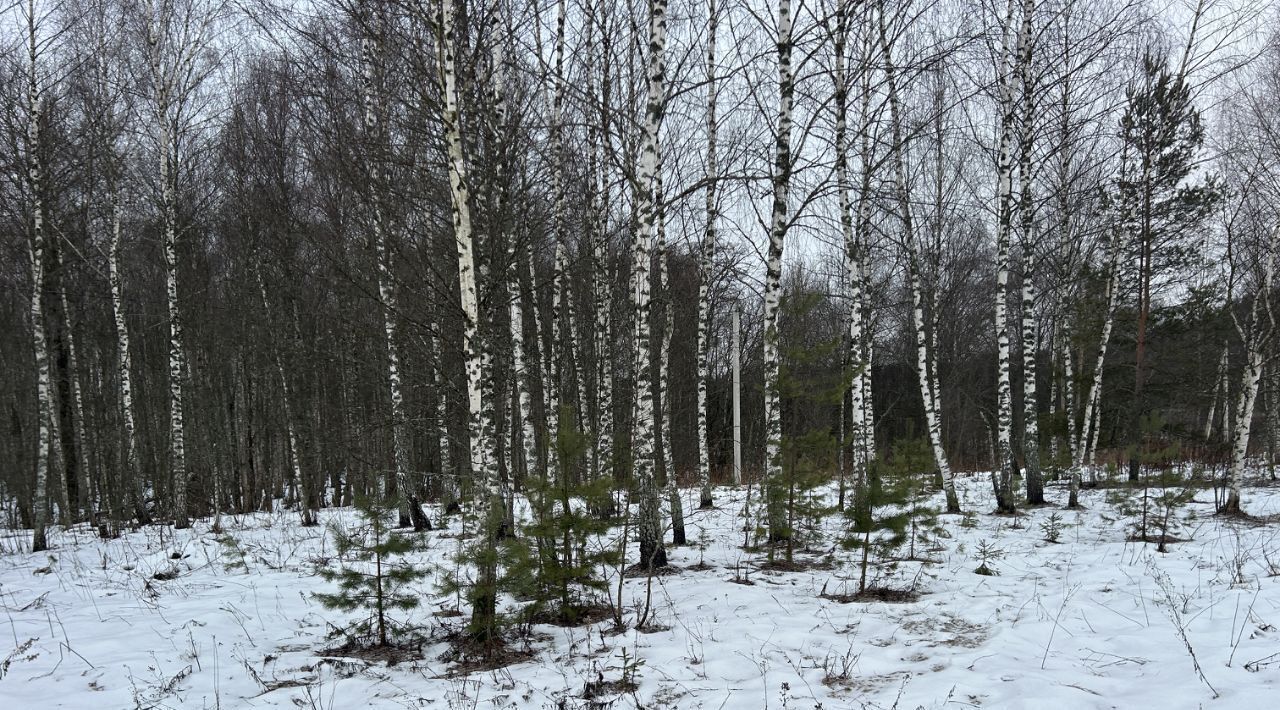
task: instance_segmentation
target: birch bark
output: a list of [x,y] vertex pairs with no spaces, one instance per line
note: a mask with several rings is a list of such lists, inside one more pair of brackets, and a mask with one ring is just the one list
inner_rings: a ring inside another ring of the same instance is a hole
[[[392,266],[388,232],[390,227],[383,201],[383,192],[389,188],[390,176],[388,169],[386,111],[384,92],[378,86],[377,69],[381,54],[378,40],[365,36],[362,40],[363,85],[363,127],[369,151],[369,171],[372,182],[369,193],[377,266],[377,282],[383,326],[383,337],[386,354],[387,380],[386,385],[391,408],[394,473],[400,501],[399,514],[401,527],[413,526],[416,532],[430,529],[430,523],[419,503],[417,493],[409,477],[409,444],[400,370],[401,362],[396,319],[399,311]],[[385,479],[380,474],[378,482],[378,497],[385,496]]]
[[45,263],[46,255],[43,191],[42,139],[39,121],[43,112],[43,95],[38,80],[37,26],[34,0],[28,0],[27,7],[28,34],[27,137],[26,154],[28,187],[31,193],[31,238],[29,249],[32,279],[30,302],[30,311],[37,380],[37,414],[38,428],[35,478],[32,505],[33,536],[32,551],[39,552],[48,549],[46,529],[48,514],[47,490],[52,447],[50,423],[53,413],[48,341],[43,303],[46,275]]
[[634,199],[637,229],[633,251],[633,301],[635,324],[635,381],[636,400],[633,449],[635,461],[634,471],[639,491],[638,533],[640,565],[647,569],[666,566],[666,555],[662,540],[660,509],[655,478],[655,384],[651,375],[650,328],[652,309],[650,278],[650,264],[656,212],[654,198],[659,145],[659,130],[665,107],[665,61],[667,0],[654,0],[650,3],[646,107],[637,186]]
[[955,484],[955,476],[949,464],[942,440],[940,408],[929,371],[929,350],[923,304],[923,290],[915,241],[910,194],[903,154],[905,150],[900,102],[897,89],[896,72],[892,58],[892,45],[889,39],[882,6],[877,5],[877,16],[880,47],[883,54],[891,122],[891,151],[893,158],[898,211],[903,230],[902,239],[907,252],[906,270],[912,302],[912,316],[915,333],[916,351],[916,368],[929,437],[936,465],[942,478],[948,513],[960,513],[960,507]]
[[713,275],[718,214],[717,191],[718,168],[717,141],[718,128],[716,111],[717,89],[716,43],[719,17],[717,0],[709,0],[706,69],[707,79],[706,120],[707,148],[705,177],[707,182],[705,201],[705,229],[700,252],[697,336],[697,445],[700,494],[700,508],[705,509],[713,507],[708,446],[708,396],[707,381],[709,373],[710,286]]
[[786,488],[783,478],[781,450],[782,438],[780,383],[779,317],[783,250],[789,222],[788,205],[792,166],[791,152],[792,108],[794,85],[792,62],[792,21],[790,0],[777,0],[778,109],[775,127],[775,157],[771,222],[764,287],[764,324],[763,347],[766,453],[766,498],[769,540],[774,543],[784,542],[791,537],[786,514]]

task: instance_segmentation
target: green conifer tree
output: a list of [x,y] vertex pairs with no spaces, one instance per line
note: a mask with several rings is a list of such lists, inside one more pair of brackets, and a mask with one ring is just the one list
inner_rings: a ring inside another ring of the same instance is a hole
[[315,593],[315,597],[327,608],[345,611],[363,610],[367,615],[357,620],[344,631],[351,641],[360,645],[382,647],[391,645],[397,633],[409,630],[409,625],[390,616],[393,612],[404,612],[419,606],[419,595],[408,590],[409,584],[426,576],[429,571],[406,560],[404,556],[421,548],[423,539],[412,534],[395,533],[398,501],[362,498],[355,503],[361,523],[348,529],[331,522],[330,530],[335,542],[340,563],[338,568],[321,567],[317,572],[325,581],[338,583],[337,591]]
[[865,480],[856,482],[853,505],[846,510],[847,523],[842,546],[860,553],[858,561],[859,594],[867,593],[872,564],[893,564],[896,555],[906,545],[906,559],[918,559],[917,546],[925,544],[938,530],[936,509],[929,505],[929,472],[932,467],[932,454],[928,440],[918,437],[908,437],[894,443],[886,456],[870,462]]

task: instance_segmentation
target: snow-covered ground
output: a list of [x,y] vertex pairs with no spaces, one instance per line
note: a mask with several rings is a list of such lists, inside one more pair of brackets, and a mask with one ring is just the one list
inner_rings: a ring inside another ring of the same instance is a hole
[[[1034,509],[1018,520],[984,514],[993,508],[985,476],[963,479],[963,506],[980,513],[968,528],[955,516],[942,518],[949,532],[932,564],[902,563],[893,577],[901,584],[916,579],[923,596],[911,603],[841,603],[818,595],[850,591],[851,553],[836,552],[840,566],[778,573],[756,569],[762,557],[742,550],[742,491],[718,490],[719,509],[701,512],[686,498],[690,546],[668,550],[679,573],[652,578],[653,620],[645,631],[610,632],[608,621],[589,628],[535,627],[530,660],[464,676],[443,659],[446,632],[465,618],[437,614],[454,603],[437,595],[431,578],[419,584],[426,603],[409,617],[432,639],[420,658],[390,665],[327,654],[329,624],[344,618],[323,608],[311,595],[327,586],[313,572],[316,559],[334,555],[324,527],[300,528],[290,514],[223,518],[223,525],[245,554],[246,568],[226,566],[235,559],[204,519],[188,532],[150,528],[103,542],[86,529],[52,533],[50,554],[11,552],[0,557],[0,708],[628,708],[943,708],[1273,708],[1280,692],[1280,528],[1213,517],[1211,492],[1203,491],[1187,509],[1182,541],[1161,554],[1151,545],[1126,541],[1126,524],[1102,491],[1085,491],[1083,512],[1059,511],[1065,525],[1059,544],[1045,542],[1040,523],[1058,508]],[[1255,516],[1280,514],[1280,488],[1248,488],[1244,504]],[[423,559],[449,567],[458,540],[433,531]],[[975,575],[977,546],[984,539],[1003,551],[994,576]],[[628,671],[639,686],[626,694],[584,694],[588,682],[619,680]],[[633,620],[646,595],[647,579],[628,578],[624,590],[627,620]],[[0,542],[10,552],[29,543],[19,535]],[[352,519],[351,510],[330,510],[321,519]],[[828,519],[830,551],[840,517]]]

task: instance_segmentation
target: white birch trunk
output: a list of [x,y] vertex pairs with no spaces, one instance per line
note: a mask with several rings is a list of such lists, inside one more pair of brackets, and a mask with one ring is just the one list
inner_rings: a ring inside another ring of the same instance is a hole
[[175,529],[190,527],[188,514],[183,381],[186,372],[185,353],[177,281],[176,169],[171,132],[167,126],[161,129],[162,137],[160,163],[160,177],[162,188],[164,248],[166,271],[166,288],[169,322],[170,457],[173,483]]
[[[367,37],[362,40],[363,86],[363,126],[370,156],[369,170],[372,181],[369,192],[376,256],[377,282],[383,326],[383,337],[387,360],[387,390],[391,409],[394,474],[400,501],[399,514],[401,527],[413,526],[415,530],[429,529],[429,522],[419,506],[416,492],[409,480],[408,435],[400,372],[400,357],[397,326],[398,304],[391,261],[387,219],[385,214],[382,191],[388,189],[389,179],[386,150],[387,135],[384,99],[376,84],[376,41]],[[379,498],[385,497],[385,476],[379,475],[377,492]]]
[[[994,326],[997,338],[997,400],[998,408],[996,448],[992,474],[992,481],[998,509],[1003,512],[1012,512],[1015,508],[1013,500],[1012,420],[1011,355],[1007,301],[1009,284],[1010,234],[1012,211],[1012,195],[1014,132],[1016,117],[1012,75],[1015,71],[1011,57],[1010,37],[1015,8],[1014,0],[1009,0],[1005,20],[1000,54],[999,97],[1000,118],[997,163],[996,285]],[[1019,52],[1026,40],[1020,31],[1017,39]]]
[[791,58],[792,46],[792,21],[790,0],[777,0],[778,109],[775,130],[775,157],[771,222],[764,289],[764,322],[763,347],[766,453],[766,473],[765,484],[770,542],[782,542],[790,538],[785,507],[786,497],[781,454],[782,432],[780,397],[779,319],[783,250],[789,222],[788,203],[792,165],[791,153],[792,107],[794,80]]
[[1073,462],[1077,454],[1078,434],[1077,418],[1078,410],[1075,387],[1075,372],[1072,348],[1069,335],[1064,335],[1062,351],[1062,367],[1063,371],[1062,388],[1062,395],[1066,426],[1066,441],[1068,461]]
[[559,433],[561,417],[560,393],[564,385],[561,321],[568,290],[568,270],[566,208],[565,148],[563,133],[563,109],[565,93],[564,72],[563,68],[565,44],[566,0],[558,0],[557,5],[552,110],[550,130],[554,165],[552,173],[553,210],[552,221],[555,242],[550,344],[548,356],[550,386],[547,391],[547,424],[552,462],[551,470],[559,476],[567,476],[569,463],[559,461]]
[[476,274],[469,192],[459,110],[456,63],[457,39],[454,29],[456,0],[447,0],[443,14],[442,33],[445,40],[442,46],[442,68],[444,99],[443,119],[449,163],[449,179],[453,210],[453,229],[457,245],[460,297],[464,318],[463,343],[468,400],[470,452],[473,473],[490,498],[498,493],[498,481],[492,465],[492,446],[485,433],[493,430],[486,420],[492,415],[482,398],[482,381],[484,376],[478,331],[479,319]]
[[1019,208],[1022,231],[1021,344],[1023,371],[1023,454],[1026,473],[1026,500],[1030,505],[1044,504],[1043,481],[1039,451],[1037,378],[1038,326],[1034,312],[1036,297],[1034,277],[1035,267],[1035,229],[1032,184],[1032,157],[1035,102],[1034,97],[1034,81],[1031,70],[1032,46],[1032,18],[1034,11],[1034,0],[1023,0],[1022,22],[1019,46],[1019,72],[1022,95],[1021,108],[1019,166],[1020,188]]
[[[157,158],[161,196],[161,213],[166,276],[166,299],[168,311],[169,343],[169,454],[172,483],[172,510],[176,529],[189,527],[187,492],[183,384],[186,369],[177,281],[177,221],[176,208],[179,161],[176,142],[175,93],[178,88],[181,57],[167,58],[163,55],[170,49],[167,38],[161,36],[167,29],[168,18],[164,16],[165,9],[148,2],[148,20],[147,37],[157,135]],[[193,49],[184,47],[177,50],[182,53]]]
[[923,302],[924,297],[919,270],[919,260],[915,244],[910,196],[903,154],[905,150],[900,101],[898,97],[895,69],[892,60],[892,48],[888,38],[883,11],[877,12],[880,45],[883,53],[891,121],[892,149],[899,217],[903,225],[903,242],[907,252],[907,274],[912,300],[912,313],[916,345],[916,368],[928,433],[936,465],[942,478],[948,514],[961,512],[953,474],[942,441],[940,411],[930,374],[930,361]]
[[1280,237],[1280,225],[1271,230],[1264,258],[1262,281],[1254,297],[1249,320],[1244,329],[1237,326],[1246,350],[1246,361],[1232,435],[1232,456],[1226,479],[1227,497],[1220,510],[1230,514],[1242,514],[1241,499],[1241,480],[1251,432],[1254,409],[1266,359],[1266,353],[1274,334],[1275,322],[1270,303],[1274,278],[1277,242]]
[[[608,237],[608,209],[605,200],[607,183],[597,161],[593,159],[593,180],[599,179],[594,194],[597,200],[593,210],[599,221],[593,245],[595,328],[594,348],[596,367],[596,416],[593,423],[595,474],[596,478],[612,478],[614,474],[613,438],[615,430],[613,392],[613,325],[612,321]],[[591,154],[595,155],[595,140]]]
[[846,3],[837,5],[837,16],[834,40],[835,163],[840,221],[844,240],[845,280],[849,304],[849,341],[852,378],[850,385],[851,457],[852,473],[856,486],[860,486],[864,479],[869,456],[867,446],[867,416],[865,398],[869,375],[869,362],[866,357],[863,317],[864,305],[863,283],[865,266],[860,238],[855,230],[853,209],[850,197],[850,186],[847,150],[847,111],[848,91],[845,56],[849,21]]
[[639,518],[637,528],[639,541],[640,565],[647,569],[666,566],[666,555],[662,540],[659,502],[655,478],[655,386],[650,369],[650,324],[653,310],[650,289],[650,264],[656,212],[654,198],[659,145],[659,129],[665,107],[665,60],[667,0],[653,0],[650,6],[649,47],[647,78],[647,98],[637,187],[634,201],[637,219],[633,269],[633,302],[635,314],[635,388],[636,392],[635,431],[633,444],[634,470],[639,490]]
[[[451,450],[452,445],[448,423],[448,398],[445,390],[443,364],[438,354],[432,369],[432,385],[436,395],[436,409],[440,475],[438,489],[445,500],[443,508],[447,510],[449,503],[456,503],[460,494],[457,483],[457,476]],[[441,353],[441,344],[438,336],[431,336],[431,350],[437,354]]]
[[68,361],[68,379],[70,392],[72,423],[72,436],[77,455],[76,467],[77,497],[76,501],[70,501],[69,515],[76,511],[77,519],[91,519],[98,511],[98,501],[91,499],[91,487],[89,473],[90,464],[85,421],[85,413],[80,378],[79,356],[77,348],[72,316],[66,291],[66,276],[63,263],[59,255],[58,260],[60,274],[59,287],[59,298],[62,310],[66,341]]
[[50,420],[55,416],[53,407],[48,344],[43,303],[43,294],[46,280],[42,148],[39,118],[43,111],[43,100],[37,78],[37,44],[34,0],[29,0],[27,9],[29,65],[27,101],[28,114],[26,157],[28,186],[32,196],[31,240],[29,250],[32,279],[30,309],[37,381],[37,414],[38,428],[35,478],[32,502],[33,540],[32,552],[47,550],[46,528],[48,517],[48,480],[52,453]]
[[1090,385],[1085,396],[1079,439],[1074,445],[1068,507],[1079,507],[1078,494],[1083,466],[1093,462],[1093,455],[1096,448],[1100,397],[1105,359],[1114,322],[1115,309],[1117,305],[1119,286],[1119,232],[1113,234],[1108,250],[1108,279],[1106,289],[1106,305],[1103,324]]
[[707,137],[707,162],[705,175],[707,182],[705,201],[705,227],[700,254],[697,337],[697,444],[700,508],[711,508],[714,504],[711,490],[708,431],[708,400],[707,381],[709,374],[710,287],[713,276],[718,209],[716,192],[718,175],[716,98],[717,100],[716,51],[718,13],[716,0],[709,0],[706,71],[707,75],[706,129]]
[[1226,500],[1222,507],[1223,512],[1241,513],[1241,489],[1240,485],[1251,432],[1253,414],[1264,362],[1263,352],[1252,341],[1248,346],[1246,365],[1242,378],[1235,425],[1232,435],[1232,455],[1226,482]]
[[112,194],[112,221],[109,254],[109,277],[112,299],[112,308],[116,337],[121,414],[124,433],[123,472],[130,479],[126,485],[138,524],[150,523],[145,504],[145,486],[138,452],[133,395],[130,337],[124,307],[124,289],[121,265],[121,207],[119,194]]
[[455,30],[457,0],[445,0],[441,15],[440,69],[444,104],[441,118],[445,132],[454,234],[457,249],[460,297],[464,319],[463,342],[468,412],[468,449],[475,487],[476,515],[481,524],[483,562],[479,566],[472,592],[473,605],[470,631],[474,637],[486,641],[495,638],[497,568],[493,553],[505,515],[501,486],[494,461],[492,411],[483,398],[484,380],[491,355],[486,344],[481,342],[478,331],[479,321],[477,283],[467,170],[462,136],[456,59],[460,41]]
[[874,356],[874,346],[871,301],[871,271],[866,262],[871,231],[872,186],[873,168],[873,140],[871,76],[869,69],[875,50],[870,37],[866,41],[861,84],[862,98],[860,108],[860,160],[861,164],[855,232],[855,241],[862,257],[858,295],[862,328],[861,357],[865,371],[860,379],[862,407],[862,448],[868,462],[876,457],[873,392],[871,375]]
[[660,393],[661,415],[660,419],[661,449],[666,492],[670,509],[674,545],[683,545],[686,541],[682,503],[679,494],[672,450],[671,427],[672,404],[669,377],[669,364],[672,330],[674,325],[673,308],[669,280],[668,254],[665,224],[665,194],[662,174],[663,166],[661,147],[659,142],[654,194],[656,242],[658,269],[658,288],[662,295],[663,311],[663,326],[660,345],[658,368],[658,389]]

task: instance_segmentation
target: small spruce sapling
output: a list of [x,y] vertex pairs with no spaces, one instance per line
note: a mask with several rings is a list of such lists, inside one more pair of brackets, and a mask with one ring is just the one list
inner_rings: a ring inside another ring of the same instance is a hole
[[936,510],[925,504],[927,476],[920,472],[929,470],[931,455],[924,440],[916,438],[900,440],[891,447],[886,457],[869,462],[865,480],[855,481],[853,504],[844,511],[848,521],[842,545],[847,549],[859,551],[859,594],[867,592],[869,572],[873,558],[880,564],[890,563],[891,556],[905,545],[909,546],[907,558],[916,559],[916,543],[925,543],[936,527]]
[[224,532],[216,538],[222,549],[222,557],[224,569],[229,572],[235,570],[249,572],[246,551],[234,535]]
[[1039,526],[1045,541],[1051,543],[1059,543],[1064,526],[1062,516],[1056,511],[1050,513],[1045,519],[1041,521]]
[[[770,511],[776,506],[785,511],[785,529],[769,529],[770,541],[783,548],[787,562],[792,562],[796,543],[811,550],[820,541],[823,518],[832,510],[820,488],[830,481],[842,443],[831,427],[831,415],[843,400],[851,379],[850,370],[842,360],[843,331],[824,331],[822,326],[838,322],[821,309],[825,301],[818,293],[800,291],[787,296],[782,303],[783,340],[785,344],[780,365],[779,385],[783,412],[782,475],[779,481],[766,480],[764,494]],[[775,550],[771,547],[769,552],[771,560]]]
[[535,501],[533,518],[525,527],[526,537],[538,541],[537,553],[524,553],[515,541],[508,542],[503,585],[532,602],[523,612],[527,617],[551,620],[563,624],[575,624],[583,620],[592,607],[602,603],[609,587],[601,569],[617,564],[620,558],[617,549],[599,542],[613,524],[592,512],[609,506],[612,499],[612,480],[604,477],[587,481],[571,473],[587,451],[588,439],[574,426],[574,416],[562,416],[557,449],[560,472],[553,480],[537,479],[527,482],[530,500]]
[[409,625],[389,618],[392,612],[405,612],[418,606],[420,597],[406,589],[411,583],[426,576],[428,571],[402,558],[423,547],[422,538],[409,534],[394,533],[398,502],[364,497],[355,503],[360,523],[349,530],[331,523],[330,531],[334,538],[340,565],[337,570],[323,567],[317,571],[324,580],[338,583],[337,591],[316,593],[315,597],[327,608],[345,611],[364,611],[367,615],[346,629],[349,640],[361,645],[383,647],[391,645],[395,632],[408,631]]
[[1004,552],[993,543],[984,539],[979,541],[976,552],[980,560],[980,565],[974,570],[976,574],[987,576],[997,576],[998,572],[989,564],[1004,557]]

